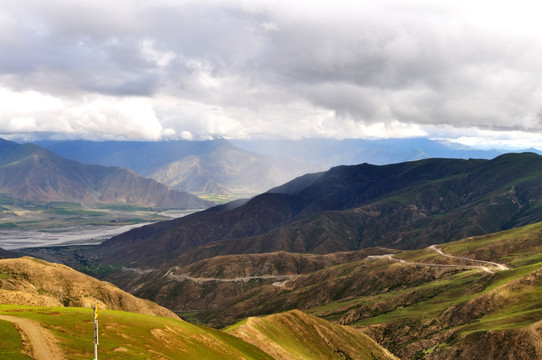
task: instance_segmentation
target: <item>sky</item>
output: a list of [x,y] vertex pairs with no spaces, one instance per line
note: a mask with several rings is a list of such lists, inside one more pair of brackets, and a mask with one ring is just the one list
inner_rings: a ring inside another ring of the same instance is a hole
[[2,0],[0,14],[0,134],[1,138],[127,140],[206,139],[217,137],[230,139],[373,138],[425,137],[455,141],[478,147],[542,148],[542,6],[533,1],[421,0],[297,0],[114,0]]

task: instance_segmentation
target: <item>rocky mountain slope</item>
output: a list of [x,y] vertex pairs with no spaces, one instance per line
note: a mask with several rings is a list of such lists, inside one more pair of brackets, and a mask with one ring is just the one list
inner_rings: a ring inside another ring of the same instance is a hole
[[[120,271],[103,274],[94,274],[120,285],[127,291],[140,297],[149,299],[177,312],[185,314],[198,312],[197,321],[219,327],[230,324],[240,318],[256,314],[250,313],[251,309],[258,309],[257,314],[264,314],[284,309],[270,299],[289,289],[296,279],[312,273],[344,263],[354,263],[371,255],[383,255],[394,251],[377,247],[354,252],[347,252],[322,255],[304,254],[296,254],[281,252],[258,254],[221,256],[200,261],[185,267],[174,266],[168,269],[141,272],[136,269],[125,267]],[[264,303],[272,303],[272,306],[263,306]],[[303,304],[298,304],[298,308],[305,308]]]
[[18,255],[10,251],[5,250],[1,248],[0,249],[0,259],[11,258],[19,257],[17,256]]
[[531,153],[503,155],[492,160],[431,159],[383,166],[365,164],[338,167],[321,174],[306,176],[254,198],[242,205],[229,209],[224,207],[194,214],[183,218],[142,227],[112,238],[97,248],[97,254],[107,263],[132,263],[151,268],[164,265],[187,265],[196,261],[220,255],[279,251],[321,253],[356,250],[374,246],[408,249],[419,248],[435,243],[447,242],[469,236],[489,233],[542,220],[542,157]]
[[189,194],[176,191],[151,179],[144,178],[131,171],[122,168],[93,165],[87,165],[63,158],[50,151],[33,144],[20,145],[15,143],[0,139],[0,193],[18,199],[42,202],[72,202],[126,204],[144,206],[152,206],[162,208],[205,208],[212,204]]

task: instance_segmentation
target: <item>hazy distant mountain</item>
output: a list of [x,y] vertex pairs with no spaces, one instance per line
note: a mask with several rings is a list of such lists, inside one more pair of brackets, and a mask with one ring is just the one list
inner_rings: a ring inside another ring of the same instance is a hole
[[180,160],[161,166],[149,176],[171,187],[186,191],[197,192],[216,193],[220,194],[229,192],[244,193],[260,193],[285,182],[308,171],[308,167],[296,161],[263,155],[257,155],[241,149],[224,140],[217,140],[218,146],[209,153],[196,155],[189,155]]
[[313,169],[289,158],[254,154],[235,146],[223,139],[216,139],[207,141],[124,142],[114,142],[68,141],[56,143],[44,143],[49,149],[65,157],[82,162],[107,166],[119,166],[128,168],[144,176],[150,177],[179,190],[220,194],[234,193],[260,193]]
[[430,158],[457,158],[461,159],[476,158],[490,159],[507,152],[503,150],[481,150],[448,141],[437,141],[424,138],[407,138],[403,139],[380,139],[376,140],[358,139],[347,139],[343,140],[325,139],[279,140],[236,140],[232,141],[235,145],[252,152],[287,157],[309,164],[323,170],[340,165],[350,165],[364,163],[380,165]]
[[141,177],[131,171],[117,167],[107,167],[96,165],[86,165],[76,161],[68,160],[50,151],[33,144],[20,145],[16,143],[0,139],[0,193],[12,197],[24,200],[46,202],[56,201],[127,204],[168,208],[205,208],[211,204],[189,194],[176,191],[154,180]]
[[199,155],[211,153],[226,140],[192,141],[172,141],[152,142],[130,141],[96,141],[77,140],[73,141],[45,141],[36,143],[66,158],[89,164],[94,164],[106,166],[118,166],[130,169],[141,175],[146,176],[150,174],[160,167],[190,155]]
[[418,248],[435,243],[451,241],[469,236],[489,233],[542,220],[542,193],[539,188],[542,181],[542,157],[532,153],[504,155],[492,160],[431,159],[381,166],[367,164],[337,167],[319,175],[310,175],[275,189],[254,198],[243,205],[222,211],[211,210],[129,231],[104,242],[99,248],[111,261],[125,263],[145,261],[147,266],[170,263],[181,265],[218,255],[279,251],[323,253],[352,250],[376,246],[403,248]]
[[172,141],[150,142],[116,141],[95,142],[82,140],[57,142],[47,141],[37,143],[65,157],[85,163],[128,168],[143,176],[153,178],[171,187],[184,191],[222,194],[233,193],[260,193],[305,173],[326,170],[334,166],[367,163],[382,165],[429,158],[490,159],[506,152],[502,150],[481,150],[468,147],[460,144],[423,138],[411,138],[407,139],[384,139],[376,140],[354,139],[339,140],[329,139],[279,140],[234,140],[230,142],[223,139],[203,141]]

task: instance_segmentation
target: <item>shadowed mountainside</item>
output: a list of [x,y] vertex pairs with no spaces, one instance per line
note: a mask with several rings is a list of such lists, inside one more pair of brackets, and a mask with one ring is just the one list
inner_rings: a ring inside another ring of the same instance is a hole
[[0,193],[18,199],[43,202],[75,202],[125,204],[144,206],[153,206],[163,208],[206,208],[212,204],[187,193],[178,192],[154,180],[141,177],[129,170],[116,167],[107,167],[95,165],[87,165],[63,158],[50,151],[33,144],[20,145],[15,143],[0,139]]
[[220,255],[279,251],[321,253],[356,250],[376,246],[410,249],[455,240],[469,236],[489,233],[542,220],[542,157],[531,153],[503,155],[492,160],[431,159],[383,166],[365,164],[337,167],[319,175],[308,175],[254,198],[242,205],[221,211],[212,209],[182,218],[147,226],[116,236],[98,247],[97,253],[105,261],[111,263],[136,263],[140,266],[155,268],[159,265],[187,265],[196,261]]

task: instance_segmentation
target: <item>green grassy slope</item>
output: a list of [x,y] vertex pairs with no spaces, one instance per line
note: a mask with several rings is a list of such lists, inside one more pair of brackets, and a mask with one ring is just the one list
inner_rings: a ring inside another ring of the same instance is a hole
[[25,349],[21,337],[16,329],[13,324],[7,321],[0,320],[0,357],[2,358],[16,360],[23,360],[32,359],[27,355],[25,353]]
[[[100,334],[99,357],[105,359],[133,360],[144,359],[271,359],[271,357],[255,347],[237,338],[216,330],[198,326],[174,319],[109,310],[100,311],[99,322]],[[90,359],[94,356],[93,333],[93,313],[91,309],[55,307],[32,307],[9,305],[0,305],[0,314],[28,318],[39,323],[53,334],[66,359]],[[1,343],[0,358],[21,359],[28,359],[28,356],[21,354],[23,348],[20,336],[9,322],[0,321]]]
[[381,359],[398,359],[362,332],[351,327],[341,326],[295,310],[285,313],[277,314],[259,318],[251,318],[227,329],[229,333],[251,343],[279,359],[366,359],[370,360]]
[[[445,253],[464,258],[485,260],[506,263],[511,270],[490,273],[475,269],[466,269],[432,281],[425,281],[413,286],[401,287],[370,296],[358,296],[313,307],[310,312],[328,319],[365,328],[382,344],[404,359],[464,359],[483,358],[502,359],[542,357],[542,333],[540,326],[542,315],[542,223],[484,236],[471,238],[439,246]],[[469,260],[464,261],[447,259],[428,249],[402,253],[396,257],[406,261],[426,263],[453,263],[469,265]],[[374,266],[380,266],[389,259],[377,259]],[[424,267],[411,265],[414,274]]]

